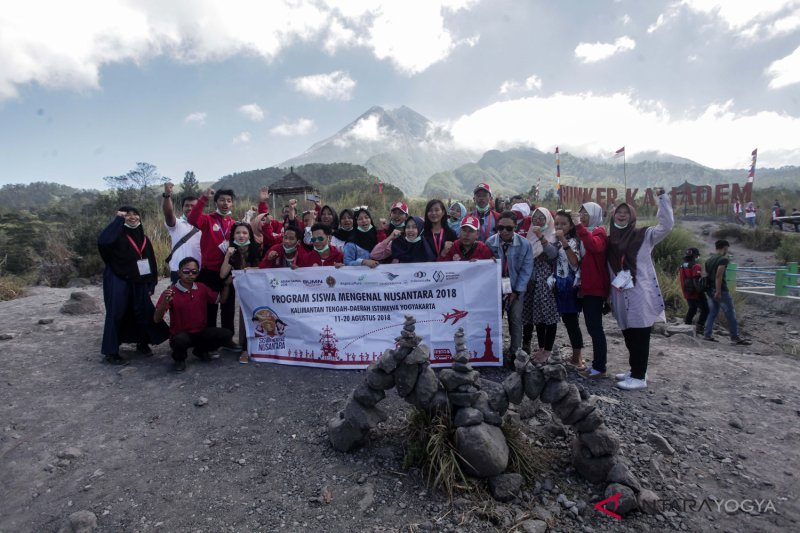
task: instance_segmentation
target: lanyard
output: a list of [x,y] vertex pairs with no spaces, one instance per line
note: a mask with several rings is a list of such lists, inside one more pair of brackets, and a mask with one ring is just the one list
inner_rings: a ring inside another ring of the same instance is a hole
[[507,253],[511,243],[502,242],[503,260],[503,270],[502,277],[508,277],[509,273],[508,257]]
[[484,217],[480,219],[481,223],[480,234],[480,240],[484,242],[487,240],[490,235],[491,228],[490,227],[489,220],[495,218],[491,214],[491,212],[487,212]]
[[226,236],[229,232],[232,224],[232,220],[228,220],[229,223],[226,226],[225,221],[227,219],[220,217],[216,212],[213,216],[218,220],[220,227],[219,231],[221,235],[223,241],[228,240]]
[[135,243],[135,242],[131,237],[130,235],[126,235],[126,236],[133,247],[137,252],[140,257],[140,259],[143,259],[143,252],[147,244],[147,239],[145,236],[141,247],[138,247]]
[[442,229],[444,228],[440,229],[438,237],[431,232],[431,233],[434,243],[436,250],[436,256],[438,257],[440,254],[441,249],[442,245],[444,230]]

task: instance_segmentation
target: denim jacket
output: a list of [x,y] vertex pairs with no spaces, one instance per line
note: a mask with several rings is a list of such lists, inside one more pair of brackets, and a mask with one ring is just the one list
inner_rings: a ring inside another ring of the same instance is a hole
[[[509,275],[511,282],[512,290],[519,295],[524,294],[533,271],[533,263],[532,248],[530,242],[515,233],[511,244],[508,250],[508,261]],[[494,255],[499,261],[503,261],[503,251],[502,242],[499,234],[494,234],[487,239],[486,245],[490,248]]]
[[344,264],[348,266],[361,266],[364,259],[370,259],[370,252],[362,248],[353,242],[349,242],[345,244],[343,251],[344,253]]

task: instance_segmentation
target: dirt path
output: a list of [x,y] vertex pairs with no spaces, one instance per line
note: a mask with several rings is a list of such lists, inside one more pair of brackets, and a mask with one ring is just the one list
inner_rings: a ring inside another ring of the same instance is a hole
[[[648,391],[625,394],[612,388],[613,379],[588,382],[573,374],[569,377],[602,397],[609,425],[622,437],[622,453],[634,472],[662,498],[662,512],[649,516],[635,511],[619,522],[596,511],[591,505],[603,498],[602,489],[584,482],[568,464],[571,432],[549,422],[546,409],[521,424],[554,457],[552,468],[516,502],[502,504],[459,497],[452,506],[440,495],[429,493],[418,472],[402,468],[402,421],[408,407],[392,392],[387,399],[392,416],[377,432],[371,445],[351,455],[334,452],[326,440],[325,425],[365,374],[263,364],[239,365],[233,353],[206,364],[190,359],[189,371],[179,376],[171,372],[167,345],[158,347],[153,358],[132,355],[132,365],[122,369],[101,364],[99,352],[102,314],[70,318],[57,312],[72,290],[36,288],[24,299],[0,303],[0,332],[15,335],[0,344],[0,532],[56,531],[64,519],[77,510],[88,509],[98,516],[98,531],[512,531],[535,531],[547,519],[553,531],[799,531],[800,403],[797,398],[800,367],[797,358],[774,351],[774,338],[798,337],[799,318],[766,314],[750,319],[748,330],[758,339],[751,348],[705,343],[683,335],[653,337]],[[626,370],[622,338],[609,320],[609,373]],[[663,435],[675,452],[658,448],[649,433]],[[578,517],[557,502],[559,496],[578,503]],[[484,372],[490,379],[502,379],[505,371],[494,369]],[[38,324],[39,318],[55,318],[52,324]],[[194,406],[201,396],[209,401],[204,407]],[[100,299],[99,287],[85,289]]]

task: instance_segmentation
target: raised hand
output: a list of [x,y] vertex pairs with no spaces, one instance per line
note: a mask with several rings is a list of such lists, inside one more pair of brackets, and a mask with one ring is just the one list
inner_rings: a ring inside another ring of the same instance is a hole
[[164,194],[169,195],[173,193],[174,184],[170,182],[166,182],[165,184],[164,182]]
[[269,187],[267,186],[263,186],[260,188],[260,192],[259,199],[260,197],[260,202],[267,202],[267,201],[270,197]]
[[210,200],[214,200],[213,199],[215,193],[215,191],[213,188],[209,187],[205,192],[205,196]]

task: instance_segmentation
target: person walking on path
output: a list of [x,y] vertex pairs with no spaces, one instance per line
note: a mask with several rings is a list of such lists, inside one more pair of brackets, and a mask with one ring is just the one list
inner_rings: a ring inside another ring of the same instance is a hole
[[714,324],[721,308],[725,314],[727,320],[731,340],[734,345],[751,345],[750,341],[743,339],[739,336],[737,319],[731,293],[729,292],[725,276],[726,270],[730,261],[728,257],[730,243],[725,239],[716,241],[715,246],[716,252],[705,262],[705,267],[709,280],[709,313],[705,322],[704,337],[705,341],[718,342],[712,335]]
[[657,191],[657,226],[636,229],[636,213],[633,206],[623,202],[616,208],[612,218],[607,256],[609,270],[612,277],[611,301],[612,311],[622,332],[629,355],[630,372],[616,374],[618,388],[625,390],[639,390],[647,387],[647,369],[652,326],[657,321],[666,322],[664,302],[657,278],[651,252],[656,244],[665,238],[673,228],[674,220],[670,199],[660,187]]
[[699,248],[688,248],[679,271],[679,276],[681,288],[688,305],[687,313],[685,316],[685,324],[691,325],[698,308],[700,312],[696,328],[696,334],[701,336],[704,332],[705,323],[709,313],[709,308],[706,296],[705,291],[701,289],[702,271],[702,266],[698,261],[700,254]]

